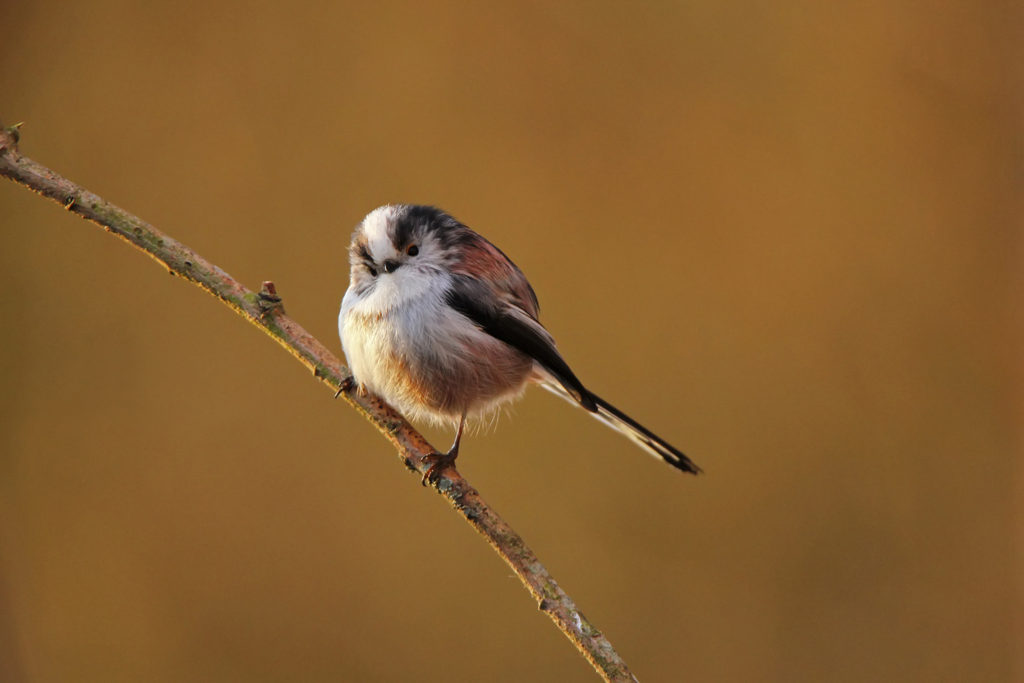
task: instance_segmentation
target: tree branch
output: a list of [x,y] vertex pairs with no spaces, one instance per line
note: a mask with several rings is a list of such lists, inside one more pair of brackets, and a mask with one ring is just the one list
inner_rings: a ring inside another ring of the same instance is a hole
[[[404,465],[422,475],[430,465],[423,457],[436,451],[404,418],[379,398],[354,390],[349,372],[326,347],[285,314],[273,283],[265,282],[260,292],[253,292],[194,251],[131,214],[19,153],[17,145],[19,138],[19,125],[0,129],[0,174],[50,199],[135,246],[165,266],[169,272],[203,288],[274,339],[301,362],[324,384],[339,391],[346,401],[371,422],[397,448]],[[534,599],[606,681],[636,681],[604,635],[585,618],[521,538],[484,500],[454,468],[447,468],[433,486],[479,532],[515,572]]]

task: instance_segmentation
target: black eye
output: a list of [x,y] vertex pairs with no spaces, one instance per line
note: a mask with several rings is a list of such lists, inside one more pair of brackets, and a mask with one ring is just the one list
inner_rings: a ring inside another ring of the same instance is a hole
[[418,246],[413,244],[407,248],[406,253],[410,256],[414,257],[414,256],[418,255],[419,251]]
[[367,266],[367,268],[372,277],[376,277],[378,273],[376,269],[371,266]]

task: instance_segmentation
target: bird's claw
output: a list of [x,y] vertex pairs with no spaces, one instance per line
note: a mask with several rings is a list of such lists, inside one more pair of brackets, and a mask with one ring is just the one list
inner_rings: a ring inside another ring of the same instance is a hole
[[435,483],[443,470],[453,466],[457,456],[457,452],[440,453],[437,452],[423,456],[422,461],[429,464],[422,477],[421,484],[426,487],[428,483]]
[[343,393],[350,391],[354,385],[354,378],[350,375],[345,377],[340,381],[338,389],[334,396],[335,400]]

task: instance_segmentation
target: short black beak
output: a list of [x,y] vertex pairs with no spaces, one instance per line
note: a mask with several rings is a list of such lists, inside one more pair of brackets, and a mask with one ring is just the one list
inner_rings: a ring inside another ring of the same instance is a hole
[[392,273],[400,267],[401,263],[395,260],[385,260],[383,263],[383,269],[385,273]]

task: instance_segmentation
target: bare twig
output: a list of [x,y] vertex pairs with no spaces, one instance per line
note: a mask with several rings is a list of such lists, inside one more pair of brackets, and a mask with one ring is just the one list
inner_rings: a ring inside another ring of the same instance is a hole
[[[19,153],[17,145],[19,137],[18,125],[0,129],[0,174],[50,199],[141,249],[166,267],[170,273],[198,285],[275,339],[326,385],[336,390],[395,445],[405,466],[423,475],[429,465],[423,458],[436,450],[401,416],[379,398],[354,391],[348,371],[328,349],[284,313],[282,302],[272,282],[265,282],[259,292],[253,292],[194,251],[131,214]],[[435,488],[481,534],[516,573],[535,600],[606,681],[636,680],[606,638],[584,617],[518,534],[485,503],[476,490],[453,468],[447,468],[436,481]]]

